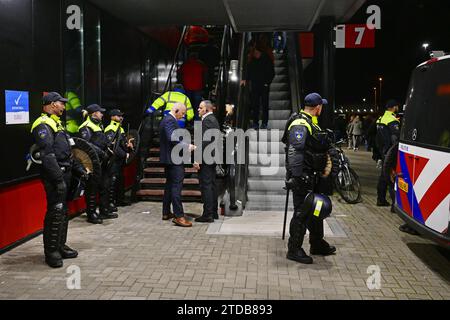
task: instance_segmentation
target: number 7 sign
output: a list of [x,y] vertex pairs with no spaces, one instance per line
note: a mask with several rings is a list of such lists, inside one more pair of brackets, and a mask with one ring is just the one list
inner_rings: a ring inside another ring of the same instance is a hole
[[335,29],[336,31],[336,39],[335,44],[336,48],[375,48],[375,29],[368,28],[366,24],[353,24],[351,25],[337,25]]

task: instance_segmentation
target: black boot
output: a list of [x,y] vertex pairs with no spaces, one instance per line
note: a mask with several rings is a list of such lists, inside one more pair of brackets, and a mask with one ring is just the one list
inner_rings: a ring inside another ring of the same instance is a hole
[[115,193],[116,185],[116,178],[114,175],[111,179],[111,180],[108,192],[109,194],[109,199],[108,210],[113,213],[113,212],[117,212],[118,210],[117,206],[115,204],[115,197],[116,191]]
[[214,220],[213,216],[205,215],[203,215],[197,218],[195,218],[195,222],[205,222],[210,223],[214,222]]
[[305,220],[301,218],[301,212],[294,212],[294,217],[291,219],[289,232],[290,234],[288,245],[287,259],[291,260],[305,264],[309,264],[313,263],[313,259],[305,253],[302,247],[305,233],[306,233],[306,225],[303,221]]
[[118,218],[118,214],[116,213],[111,212],[107,207],[102,207],[101,205],[100,209],[100,213],[99,217],[102,219],[113,219]]
[[63,220],[64,216],[63,217],[62,202],[50,210],[46,214],[44,222],[43,239],[44,245],[45,261],[50,267],[55,268],[59,268],[63,266],[63,262],[62,257],[59,251],[60,246]]
[[87,217],[87,221],[93,224],[102,224],[103,220],[100,218],[96,212],[96,195],[94,194],[92,195],[86,195],[87,207],[86,211]]
[[68,228],[69,218],[67,217],[67,213],[66,213],[62,227],[62,231],[61,240],[60,244],[59,251],[63,259],[70,259],[75,258],[78,256],[78,252],[75,250],[66,245]]
[[296,250],[295,249],[289,250],[288,251],[287,255],[287,259],[295,261],[300,263],[307,264],[311,264],[313,263],[313,259],[309,256],[306,253],[303,248],[300,248]]
[[325,240],[322,239],[316,242],[312,243],[311,242],[310,254],[313,255],[323,255],[325,256],[330,255],[336,252],[336,248],[334,246],[330,246]]

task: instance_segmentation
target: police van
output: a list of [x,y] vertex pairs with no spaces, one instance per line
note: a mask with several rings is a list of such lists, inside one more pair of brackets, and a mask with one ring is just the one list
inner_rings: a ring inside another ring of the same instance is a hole
[[397,162],[395,186],[396,198],[395,209],[402,219],[421,234],[433,240],[444,247],[450,248],[450,114],[450,55],[434,58],[417,66],[412,75],[407,95],[401,132]]

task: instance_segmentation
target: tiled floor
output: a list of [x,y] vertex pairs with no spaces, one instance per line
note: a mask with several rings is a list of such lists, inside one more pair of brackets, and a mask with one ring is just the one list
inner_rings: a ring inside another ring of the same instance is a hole
[[[119,219],[106,221],[103,225],[87,224],[83,215],[70,222],[69,244],[79,250],[79,258],[65,261],[63,269],[50,269],[43,262],[42,237],[38,237],[0,257],[0,299],[450,299],[450,272],[449,255],[428,240],[399,232],[400,219],[388,209],[375,207],[376,168],[368,152],[351,153],[351,159],[364,185],[363,202],[356,205],[345,204],[337,196],[333,197],[334,211],[326,226],[327,241],[337,246],[337,255],[325,257],[314,256],[314,265],[302,265],[286,259],[287,238],[283,241],[281,237],[283,212],[273,213],[246,213],[243,217],[226,218],[211,225],[197,223],[191,228],[175,227],[171,221],[161,221],[161,204],[145,202],[121,209]],[[201,212],[200,204],[187,203],[184,210],[195,215]],[[375,284],[373,270],[380,270],[380,287],[369,289],[367,282]],[[305,240],[305,249],[309,252],[309,246]]]

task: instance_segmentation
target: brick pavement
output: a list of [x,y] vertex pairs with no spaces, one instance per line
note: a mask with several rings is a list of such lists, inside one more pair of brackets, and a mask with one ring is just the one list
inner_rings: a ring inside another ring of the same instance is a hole
[[[376,169],[368,153],[360,152],[350,156],[364,184],[363,203],[349,206],[334,195],[334,217],[345,232],[346,237],[328,237],[329,242],[337,246],[337,254],[329,257],[314,256],[314,265],[302,265],[285,259],[287,242],[278,237],[207,234],[208,225],[196,224],[191,228],[177,228],[169,221],[161,221],[161,203],[142,202],[121,210],[119,219],[106,221],[103,225],[92,225],[85,222],[85,215],[71,220],[69,232],[69,244],[80,251],[78,259],[66,260],[62,269],[50,269],[43,263],[42,237],[38,237],[0,257],[0,299],[236,299],[450,299],[450,267],[448,255],[428,240],[399,232],[398,227],[402,220],[389,212],[389,208],[379,208],[375,206]],[[368,277],[367,268],[376,264],[381,270],[381,289],[369,290],[366,283]],[[67,286],[67,267],[77,265],[81,272],[81,289],[70,290]],[[189,203],[185,205],[186,212],[199,213],[201,209],[199,204]],[[304,248],[309,251],[308,243]]]

